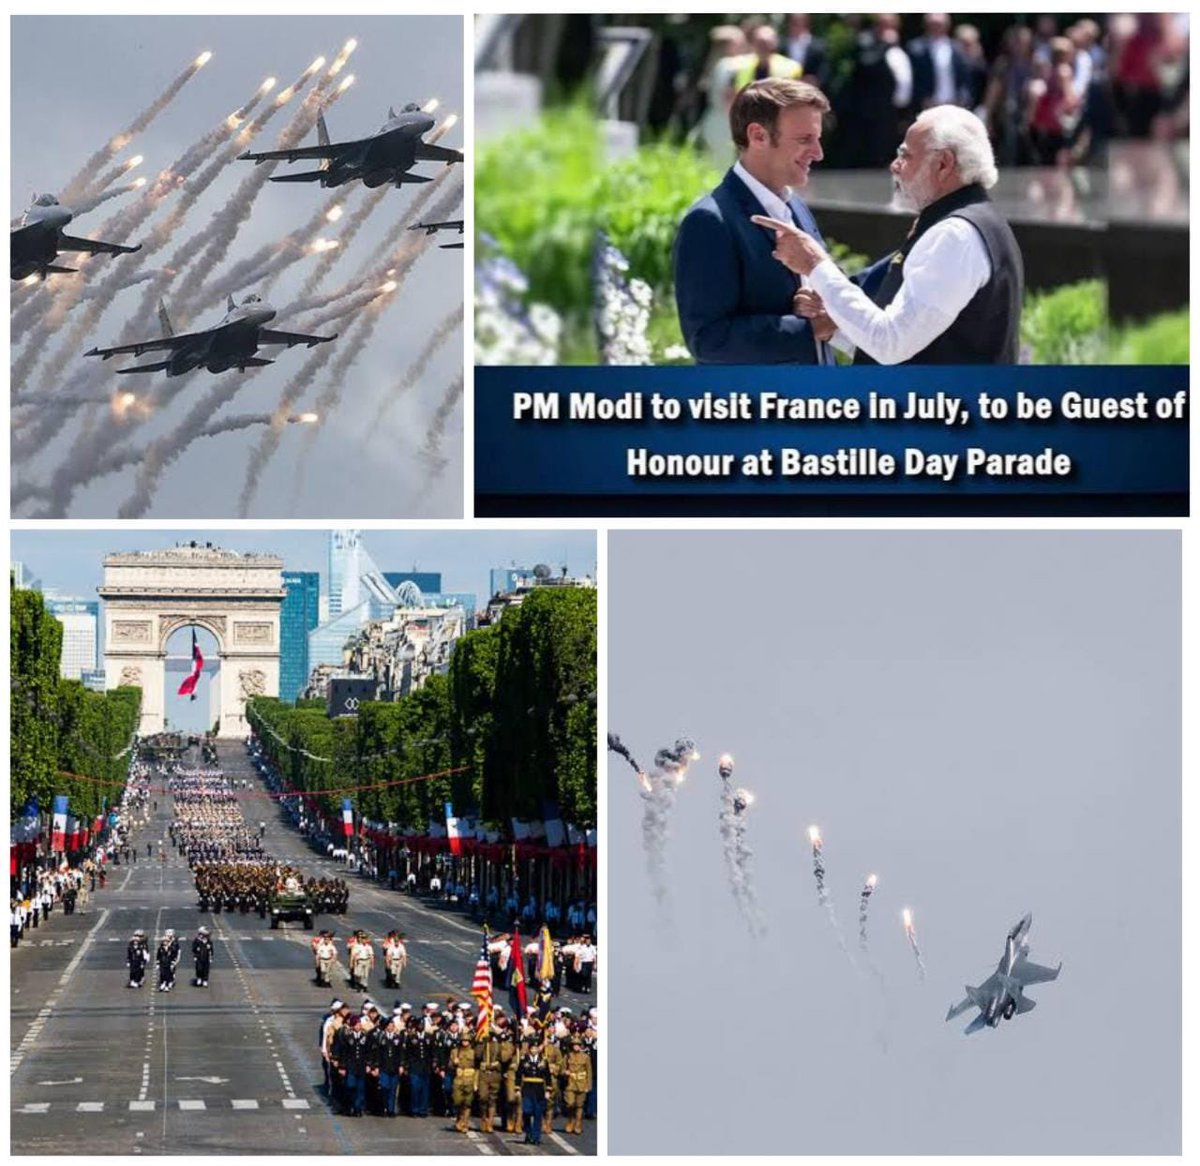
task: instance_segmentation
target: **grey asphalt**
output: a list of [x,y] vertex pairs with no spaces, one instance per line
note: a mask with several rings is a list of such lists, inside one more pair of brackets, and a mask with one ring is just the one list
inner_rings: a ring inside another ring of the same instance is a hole
[[[560,1132],[564,1120],[540,1148],[524,1146],[520,1135],[472,1132],[468,1137],[454,1133],[449,1119],[339,1117],[324,1096],[316,1030],[334,993],[357,1005],[362,994],[345,995],[344,967],[335,970],[333,991],[312,985],[311,933],[294,923],[274,931],[256,915],[201,915],[186,862],[170,847],[166,864],[145,857],[145,844],[165,836],[171,813],[169,796],[159,794],[157,814],[134,838],[142,850],[138,863],[110,869],[107,888],[93,894],[87,912],[65,918],[59,909],[12,952],[10,1063],[11,1151],[16,1154],[143,1154],[366,1153],[411,1154],[596,1154],[596,1122],[587,1122],[582,1138]],[[382,993],[381,961],[370,986],[383,1002],[467,999],[481,931],[466,917],[349,876],[351,890],[348,915],[319,918],[341,938],[359,926],[377,938],[395,926],[409,936],[409,964],[400,993]],[[125,943],[138,926],[154,937],[173,926],[184,950],[172,993],[153,990],[153,963],[141,991],[126,988]],[[267,821],[267,851],[316,875],[346,876],[345,867],[322,859],[306,845],[272,801],[246,802],[246,819]],[[190,939],[202,921],[213,930],[215,952],[209,989],[191,987]],[[221,743],[222,764],[231,776],[253,778],[257,792],[265,792],[238,741]],[[577,1011],[590,1000],[564,991],[561,1001]]]

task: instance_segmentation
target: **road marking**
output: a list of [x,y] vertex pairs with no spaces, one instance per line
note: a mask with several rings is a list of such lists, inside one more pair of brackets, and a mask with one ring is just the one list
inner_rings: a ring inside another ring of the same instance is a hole
[[286,1109],[309,1109],[309,1102],[305,1099],[290,1097],[282,1100],[282,1106]]
[[181,1111],[188,1111],[203,1110],[207,1109],[205,1100],[197,1099],[179,1099],[178,1106]]
[[467,1135],[473,1146],[480,1153],[486,1155],[495,1155],[497,1151],[478,1130],[468,1130]]
[[79,1102],[76,1108],[78,1112],[102,1112],[105,1104],[102,1100],[98,1102]]
[[10,1077],[15,1074],[23,1061],[25,1056],[33,1047],[61,997],[75,971],[93,940],[97,931],[101,929],[110,914],[109,909],[105,908],[101,912],[97,920],[66,967],[53,991],[15,1051],[10,1057]]
[[551,1131],[548,1136],[552,1140],[567,1153],[576,1155],[580,1152],[577,1148],[568,1142],[558,1133]]
[[154,1112],[156,1101],[140,1099],[138,1100],[129,1102],[129,1110],[133,1112]]
[[51,1086],[70,1085],[82,1083],[85,1078],[79,1077],[67,1079],[61,1081],[49,1080],[37,1082],[42,1086]]
[[259,1108],[259,1102],[254,1099],[233,1099],[231,1102],[232,1108],[236,1110],[255,1110]]
[[50,1102],[40,1102],[38,1103],[26,1103],[17,1113],[34,1114],[44,1114],[49,1110]]

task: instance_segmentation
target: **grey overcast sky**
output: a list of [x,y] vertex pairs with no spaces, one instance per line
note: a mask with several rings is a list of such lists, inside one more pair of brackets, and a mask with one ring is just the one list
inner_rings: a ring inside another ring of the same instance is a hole
[[[609,557],[609,723],[647,768],[656,749],[688,733],[703,753],[679,793],[666,850],[671,909],[661,916],[646,885],[638,785],[626,762],[609,754],[609,943],[610,1141],[612,1153],[1177,1153],[1181,1151],[1181,564],[1178,532],[706,532],[613,532]],[[1029,990],[1037,1009],[996,1029],[963,1036],[970,1014],[946,1024],[945,1010],[996,969],[1007,930],[1028,910],[1034,914],[1031,959],[1064,968],[1058,980]],[[760,902],[771,931],[763,943],[752,942],[731,901],[717,836],[718,754],[735,754],[735,780],[757,794],[748,825]],[[857,970],[841,951],[817,901],[806,827],[821,825],[828,887]],[[869,872],[880,878],[869,912],[870,947],[884,985],[870,977],[857,946],[857,896]],[[899,917],[910,906],[929,975],[922,984]]]
[[[17,530],[11,535],[11,558],[24,563],[46,589],[93,600],[102,581],[102,557],[110,552],[164,548],[186,540],[210,541],[229,550],[277,553],[283,558],[286,570],[320,571],[322,595],[327,593],[328,531],[253,531],[199,530],[157,531],[131,528],[120,530]],[[572,575],[596,575],[596,539],[590,530],[462,530],[454,531],[422,530],[367,530],[362,533],[362,543],[383,571],[440,571],[444,591],[473,591],[482,605],[488,597],[490,568],[530,567],[542,561],[557,569],[565,565]],[[191,730],[204,729],[213,722],[204,691],[196,702],[175,698],[173,685],[168,683],[167,714],[173,726]],[[181,664],[190,653],[190,638],[183,628],[170,639],[169,652]],[[200,646],[207,660],[216,660],[213,636],[201,630]]]
[[[22,214],[32,192],[58,192],[89,156],[123,128],[205,49],[215,54],[157,119],[116,157],[121,162],[139,152],[147,159],[136,172],[151,179],[252,95],[269,74],[278,77],[277,94],[321,54],[331,61],[350,36],[359,42],[342,75],[353,73],[357,80],[327,112],[334,141],[368,136],[385,121],[388,107],[440,98],[439,116],[462,111],[462,18],[392,16],[102,17],[77,15],[12,19],[11,217]],[[303,427],[291,426],[265,475],[250,517],[346,517],[461,516],[461,404],[454,408],[440,450],[450,460],[419,508],[414,501],[429,484],[417,454],[448,387],[462,368],[462,328],[453,331],[411,389],[396,393],[427,337],[463,306],[463,253],[430,246],[411,270],[365,343],[344,378],[343,393],[299,471],[300,451],[308,445]],[[166,470],[149,517],[234,517],[248,456],[263,431],[260,427],[198,440]],[[229,253],[225,268],[302,226],[332,193],[316,185],[267,184]],[[414,185],[390,190],[333,268],[321,290],[339,286],[379,250],[383,238],[416,197]],[[269,412],[307,357],[307,349],[270,349],[278,364],[251,376],[218,416]],[[200,373],[171,382],[166,404],[136,429],[138,441],[170,432],[197,401],[238,372]],[[165,265],[178,243],[207,225],[254,166],[231,161],[199,200],[167,247],[147,260],[147,268]],[[112,517],[131,491],[134,467],[93,481],[74,497],[70,517]],[[71,359],[64,377],[72,375],[88,346],[112,344],[137,312],[144,286],[119,291]],[[14,467],[14,483],[45,481],[63,461],[78,431],[78,420],[65,426],[31,461]],[[270,302],[279,309],[297,299],[316,258],[294,263],[270,292]],[[80,216],[70,230],[93,235],[110,214],[133,203],[129,194]],[[96,391],[106,399],[113,389],[167,389],[161,373],[138,377],[109,377]],[[270,122],[251,149],[270,149],[299,106],[297,97]],[[366,194],[356,183],[346,188],[344,227]],[[311,408],[342,348],[296,407]],[[219,320],[224,310],[214,305],[199,312],[190,325],[201,328]],[[146,338],[160,334],[153,311],[143,322]],[[442,142],[462,147],[462,121]],[[120,260],[101,259],[92,268],[102,277]],[[176,201],[170,198],[140,234],[144,235]],[[296,330],[281,310],[275,327]],[[388,398],[397,398],[379,421],[373,420]],[[174,284],[165,293],[168,307],[180,293]],[[67,332],[82,310],[78,306],[67,318]],[[419,171],[434,177],[439,168],[426,165]],[[41,366],[29,384],[40,384]]]

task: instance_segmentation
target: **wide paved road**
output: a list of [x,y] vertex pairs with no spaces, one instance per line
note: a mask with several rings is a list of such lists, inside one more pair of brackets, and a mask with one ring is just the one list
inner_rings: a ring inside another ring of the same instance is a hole
[[[455,1134],[448,1119],[338,1117],[324,1096],[316,1037],[324,1006],[344,988],[344,968],[335,972],[334,992],[313,986],[308,933],[295,923],[273,932],[257,915],[200,915],[187,863],[169,848],[167,864],[145,858],[145,843],[164,837],[171,814],[171,797],[159,793],[157,813],[139,835],[140,860],[111,870],[106,890],[94,893],[87,913],[65,918],[59,910],[12,953],[11,1149],[19,1154],[328,1153],[459,1154],[596,1153],[596,1122],[586,1122],[582,1138],[557,1131],[537,1149],[501,1132]],[[409,935],[409,965],[400,995],[417,1009],[428,999],[467,998],[481,934],[469,921],[351,877],[350,912],[344,917],[322,917],[341,938],[358,926],[378,938],[394,926]],[[184,950],[172,993],[153,990],[153,962],[141,992],[126,988],[125,944],[138,926],[152,938],[173,926]],[[243,803],[246,819],[267,821],[267,851],[317,875],[346,873],[309,850],[274,803],[256,798]],[[214,932],[215,952],[209,989],[191,987],[190,939],[203,920]],[[230,777],[249,777],[264,792],[240,742],[221,743],[221,761]],[[379,954],[372,986],[389,1005],[394,994],[382,992]],[[562,1000],[577,1011],[590,1003],[565,991]],[[361,994],[345,997],[357,1006]]]

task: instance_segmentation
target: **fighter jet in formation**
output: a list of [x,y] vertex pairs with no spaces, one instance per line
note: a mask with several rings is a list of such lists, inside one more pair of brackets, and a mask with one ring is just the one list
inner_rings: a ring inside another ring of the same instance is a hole
[[[460,236],[464,233],[464,220],[449,220],[451,221],[433,222],[427,223],[419,222],[408,229],[413,230],[424,230],[428,236],[435,234],[440,230],[456,230]],[[463,249],[465,243],[461,241],[443,244],[439,244],[439,249]]]
[[317,118],[318,144],[257,153],[248,152],[239,156],[240,160],[250,160],[256,163],[279,160],[321,159],[318,170],[271,176],[272,182],[319,182],[322,187],[338,187],[359,178],[370,189],[387,184],[424,183],[430,181],[429,177],[409,172],[416,163],[439,161],[448,165],[464,161],[462,151],[424,142],[421,137],[435,126],[434,118],[415,104],[409,103],[398,113],[389,107],[388,119],[377,133],[367,138],[340,143],[331,143],[323,114]]
[[996,1028],[1001,1021],[1032,1010],[1037,1003],[1023,994],[1028,985],[1056,980],[1061,970],[1061,962],[1055,969],[1039,965],[1027,959],[1029,948],[1027,937],[1032,921],[1032,914],[1027,914],[1010,931],[1006,938],[1004,954],[997,966],[997,971],[978,987],[966,986],[967,997],[948,1011],[946,1021],[950,1020],[972,1007],[979,1008],[979,1013],[963,1031],[969,1035],[986,1026]]
[[175,334],[164,304],[160,300],[159,317],[164,334],[160,338],[106,348],[92,348],[84,356],[100,356],[104,361],[116,355],[130,353],[137,357],[148,351],[165,350],[170,354],[164,360],[116,370],[122,374],[165,371],[168,377],[178,376],[200,367],[216,374],[235,367],[244,372],[246,368],[270,365],[274,360],[259,357],[256,352],[261,345],[305,345],[311,347],[334,340],[338,336],[319,336],[278,331],[265,327],[277,314],[275,309],[252,293],[238,306],[229,295],[226,316],[215,326],[201,331]]
[[116,254],[134,253],[142,248],[140,244],[132,246],[65,235],[62,229],[73,219],[73,211],[62,205],[51,193],[34,196],[32,204],[24,214],[19,225],[10,230],[11,257],[10,270],[12,280],[22,280],[36,273],[44,280],[48,273],[75,273],[78,269],[55,264],[60,252],[78,252]]

